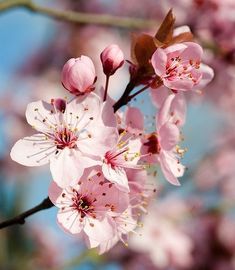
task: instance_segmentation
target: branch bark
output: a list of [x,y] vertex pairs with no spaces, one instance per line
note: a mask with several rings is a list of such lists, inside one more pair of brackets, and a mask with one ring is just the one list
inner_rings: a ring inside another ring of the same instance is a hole
[[21,7],[30,10],[30,11],[44,15],[61,21],[84,24],[94,24],[106,26],[110,26],[124,28],[145,29],[150,28],[156,25],[156,20],[148,20],[137,18],[122,17],[103,14],[84,13],[72,11],[64,11],[41,6],[37,4],[30,0],[5,0],[0,2],[0,12],[2,12],[13,8],[17,8]]
[[0,229],[14,225],[20,224],[21,225],[25,223],[25,219],[30,216],[40,211],[48,209],[54,206],[52,202],[50,200],[48,196],[47,198],[42,201],[41,203],[34,207],[28,210],[13,218],[5,221],[1,223],[0,224]]

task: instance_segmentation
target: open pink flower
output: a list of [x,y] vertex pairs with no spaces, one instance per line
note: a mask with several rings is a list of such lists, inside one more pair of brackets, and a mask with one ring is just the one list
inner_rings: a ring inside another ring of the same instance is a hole
[[193,269],[191,268],[193,261],[192,252],[194,247],[192,239],[186,234],[182,228],[184,224],[177,223],[178,220],[171,216],[164,215],[168,213],[168,209],[174,208],[176,216],[181,220],[185,220],[180,213],[174,207],[174,203],[178,203],[176,200],[172,200],[171,204],[166,204],[159,201],[155,206],[154,204],[149,207],[148,215],[145,215],[143,221],[144,226],[139,231],[141,235],[134,235],[130,240],[130,248],[140,253],[143,253],[150,257],[154,265],[151,269]]
[[[54,100],[51,104],[41,101],[34,102],[29,104],[26,111],[26,116],[28,123],[34,127],[39,132],[29,137],[26,137],[16,142],[11,151],[11,158],[22,165],[29,166],[38,166],[46,164],[50,161],[50,167],[53,178],[60,187],[65,187],[73,183],[83,174],[84,168],[90,167],[96,165],[97,161],[94,157],[102,155],[113,145],[113,141],[116,137],[116,129],[104,126],[102,116],[102,104],[97,96],[93,93],[85,98],[79,97],[68,103],[59,102],[59,106]],[[64,111],[58,110],[58,106],[64,108]]]
[[129,202],[128,194],[120,191],[113,184],[106,182],[101,172],[96,169],[87,169],[84,174],[81,181],[80,181],[75,185],[62,189],[57,186],[55,182],[52,183],[48,193],[51,200],[59,209],[57,219],[60,226],[67,232],[74,234],[78,234],[82,232],[92,241],[101,242],[108,240],[116,236],[116,229],[113,223],[112,218],[120,215],[127,209]]
[[158,48],[153,55],[151,59],[152,64],[155,72],[162,80],[164,85],[169,88],[175,90],[180,90],[184,91],[193,90],[194,86],[198,85],[202,79],[202,78],[207,81],[203,85],[203,86],[210,81],[213,77],[213,70],[205,65],[201,66],[201,59],[203,51],[200,45],[193,42],[184,42],[186,43],[175,44],[164,49]]
[[177,178],[182,176],[184,172],[184,167],[179,161],[179,157],[183,152],[183,150],[178,148],[177,145],[180,139],[179,129],[177,125],[178,121],[175,117],[176,115],[171,113],[172,106],[175,96],[174,94],[169,95],[163,104],[158,114],[157,121],[156,125],[157,127],[156,133],[151,134],[145,144],[147,148],[147,152],[153,154],[150,156],[151,162],[153,158],[153,160],[159,162],[163,173],[167,180],[172,184],[176,185],[180,185],[180,184]]
[[63,68],[61,76],[61,80],[64,87],[70,92],[75,95],[80,95],[86,93],[88,93],[94,90],[94,85],[96,78],[95,68],[93,63],[91,59],[86,56],[82,56],[78,58],[72,58],[66,62],[66,63]]
[[116,143],[111,149],[106,152],[103,158],[102,170],[104,175],[106,179],[115,184],[121,190],[125,192],[129,192],[128,180],[125,169],[128,168],[138,169],[143,168],[137,164],[139,160],[140,156],[141,142],[139,138],[132,139],[132,136],[124,131],[117,139]]

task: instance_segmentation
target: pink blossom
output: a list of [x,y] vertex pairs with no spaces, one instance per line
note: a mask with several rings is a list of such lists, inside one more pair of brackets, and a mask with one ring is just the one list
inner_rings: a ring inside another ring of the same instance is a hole
[[203,78],[205,78],[207,83],[213,78],[213,72],[211,68],[205,66],[201,67],[202,50],[201,46],[195,43],[191,42],[184,42],[186,43],[175,44],[164,49],[158,48],[153,55],[151,59],[152,64],[155,72],[162,80],[164,85],[169,88],[175,90],[179,90],[184,91],[193,90],[194,86],[198,85]]
[[[138,252],[144,253],[149,256],[156,267],[159,267],[159,269],[167,269],[171,266],[173,266],[177,269],[181,269],[181,266],[184,269],[191,266],[193,260],[191,253],[193,249],[193,243],[189,236],[186,235],[180,226],[174,218],[165,216],[166,210],[172,207],[176,203],[177,205],[177,200],[171,200],[170,204],[165,204],[165,201],[157,203],[160,205],[152,205],[148,210],[148,215],[144,216],[143,222],[144,226],[137,231],[141,235],[135,234],[130,240],[130,248]],[[177,212],[173,212],[178,218],[182,217],[181,213]]]
[[86,97],[78,97],[66,104],[64,112],[59,111],[55,103],[51,104],[41,101],[34,102],[29,104],[26,111],[26,117],[29,124],[39,132],[29,137],[26,137],[16,142],[11,151],[11,158],[22,165],[29,166],[38,166],[46,164],[50,161],[50,167],[53,179],[59,186],[64,187],[73,183],[83,174],[84,168],[90,167],[97,164],[95,156],[104,155],[107,150],[113,145],[113,141],[116,137],[116,129],[104,126],[102,116],[102,110],[103,106],[98,97],[93,93]]
[[118,188],[125,192],[129,192],[128,179],[126,173],[126,168],[131,168],[138,169],[143,168],[137,164],[139,160],[140,156],[141,142],[139,138],[132,139],[129,134],[124,131],[117,139],[116,144],[109,150],[105,154],[103,158],[102,170],[105,178],[111,182],[116,184]]
[[122,51],[119,47],[119,46],[115,44],[112,44],[110,45],[104,49],[100,56],[102,62],[103,68],[103,72],[108,76],[113,75],[116,71],[119,68],[123,65],[124,61],[124,55]]
[[67,232],[74,234],[84,233],[91,241],[95,241],[99,243],[110,239],[116,236],[116,230],[112,219],[121,214],[127,209],[129,202],[128,194],[120,191],[113,184],[106,182],[101,172],[95,168],[91,170],[87,169],[84,174],[81,181],[74,185],[63,189],[57,186],[55,182],[52,182],[49,192],[49,196],[51,200],[59,209],[57,219],[60,226]]
[[[158,113],[156,127],[157,127],[156,132],[150,135],[146,143],[144,144],[147,148],[147,153],[150,153],[154,156],[150,157],[150,162],[155,161],[159,162],[163,173],[167,180],[172,184],[176,185],[180,185],[180,184],[177,178],[182,176],[184,172],[184,167],[179,161],[179,156],[184,153],[184,150],[179,148],[177,145],[180,139],[180,135],[179,130],[177,123],[179,123],[177,116],[179,115],[183,115],[182,113],[178,114],[171,113],[171,110],[173,102],[176,97],[174,94],[168,96]],[[177,106],[175,111],[177,111]]]
[[94,90],[94,85],[96,78],[95,68],[93,63],[91,59],[86,56],[82,56],[78,58],[72,58],[66,62],[66,63],[63,68],[61,76],[61,80],[64,87],[71,93],[75,95],[80,95],[86,93],[88,93]]

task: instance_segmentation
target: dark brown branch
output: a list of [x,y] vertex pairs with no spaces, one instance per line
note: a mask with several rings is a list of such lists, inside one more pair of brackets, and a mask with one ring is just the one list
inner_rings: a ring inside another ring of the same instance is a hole
[[10,226],[19,224],[21,225],[25,223],[25,219],[30,216],[40,211],[48,209],[54,206],[50,200],[48,196],[47,198],[43,200],[40,204],[30,209],[15,217],[11,219],[5,221],[1,223],[0,224],[0,229],[2,229]]

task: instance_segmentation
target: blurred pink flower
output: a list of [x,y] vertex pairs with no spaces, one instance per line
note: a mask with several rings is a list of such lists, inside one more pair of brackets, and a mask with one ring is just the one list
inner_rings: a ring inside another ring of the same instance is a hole
[[64,87],[70,92],[75,95],[79,95],[90,92],[94,90],[94,85],[96,78],[95,68],[93,63],[91,59],[89,57],[85,56],[81,56],[80,58],[73,58],[67,61],[63,68],[61,76],[61,80]]
[[[165,210],[172,205],[177,204],[177,199],[172,199],[170,205],[164,203],[164,201],[159,204],[159,206],[153,204],[149,209],[148,214],[144,217],[143,222],[143,228],[137,231],[141,234],[133,236],[130,240],[130,248],[136,251],[149,255],[151,259],[155,266],[161,269],[168,269],[168,267],[175,267],[175,269],[178,269],[190,267],[192,263],[192,255],[193,243],[190,238],[182,229],[179,223],[176,223],[174,219],[169,216],[164,215]],[[173,214],[182,218],[181,212]]]

